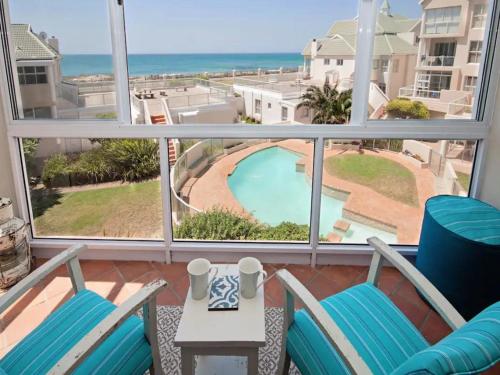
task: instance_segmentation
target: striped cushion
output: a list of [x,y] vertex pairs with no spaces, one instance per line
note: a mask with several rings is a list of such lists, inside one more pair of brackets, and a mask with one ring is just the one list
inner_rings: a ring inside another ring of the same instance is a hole
[[[91,291],[84,290],[78,293],[54,312],[33,331],[0,360],[0,366],[8,375],[21,374],[44,374],[85,335],[116,308],[115,305]],[[143,374],[152,364],[151,348],[145,338],[143,321],[137,317],[133,316],[128,319],[89,356],[76,370],[74,374]]]
[[464,197],[442,195],[429,199],[426,203],[426,210],[434,219],[439,224],[450,231],[470,240],[491,245],[500,245],[500,210],[488,204],[475,199]]
[[[367,364],[374,374],[388,374],[399,366],[416,353],[430,346],[412,324],[384,294],[370,283],[366,283],[351,288],[323,300],[321,304],[347,337]],[[289,329],[287,344],[287,351],[303,375],[340,374],[349,374],[348,370],[336,351],[332,347],[308,314],[304,310],[296,311],[294,322]]]
[[479,314],[465,325],[448,336],[435,345],[415,355],[395,371],[394,375],[413,374],[474,374],[482,372],[496,364],[500,359],[500,301]]

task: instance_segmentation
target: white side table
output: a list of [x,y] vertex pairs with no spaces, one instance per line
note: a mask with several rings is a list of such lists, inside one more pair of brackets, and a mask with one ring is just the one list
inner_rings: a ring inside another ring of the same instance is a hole
[[[265,346],[265,335],[264,288],[260,287],[255,298],[251,299],[246,299],[240,296],[239,303],[239,309],[234,311],[208,311],[208,295],[202,300],[196,301],[191,298],[191,291],[189,290],[185,303],[181,320],[174,341],[174,345],[181,348],[182,364],[182,375],[194,375],[194,361],[195,355],[220,356],[240,356],[248,358],[248,375],[258,375],[258,348]],[[217,276],[226,275],[238,275],[237,265],[216,265],[219,270]]]

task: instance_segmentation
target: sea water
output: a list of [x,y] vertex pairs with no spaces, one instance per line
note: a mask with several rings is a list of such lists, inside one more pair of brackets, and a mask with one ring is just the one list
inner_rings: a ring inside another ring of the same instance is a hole
[[[128,54],[128,67],[130,76],[142,76],[162,74],[183,74],[225,72],[230,72],[234,69],[238,71],[247,71],[260,69],[267,70],[285,68],[296,68],[303,64],[303,57],[298,53],[255,53],[251,54]],[[113,74],[112,55],[79,55],[73,54],[71,55],[63,55],[62,62],[62,71],[64,76],[72,76],[106,74]]]

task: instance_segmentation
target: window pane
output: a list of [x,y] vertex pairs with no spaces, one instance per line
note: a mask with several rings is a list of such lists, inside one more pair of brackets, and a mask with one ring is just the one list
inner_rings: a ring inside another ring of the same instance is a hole
[[159,180],[160,168],[158,145],[157,140],[124,140],[70,139],[58,138],[56,139],[24,139],[23,144],[31,201],[35,237],[131,238],[136,239],[159,239],[163,237],[162,228],[162,205]]
[[107,0],[91,0],[80,2],[68,0],[51,1],[25,0],[9,0],[11,23],[10,29],[15,53],[14,59],[18,67],[19,86],[22,108],[48,107],[52,110],[50,118],[59,119],[85,120],[96,119],[116,119],[116,98],[113,72],[111,40]]
[[[353,84],[356,32],[357,2],[343,2],[342,6],[329,0],[321,0],[314,2],[244,2],[237,6],[227,1],[209,5],[192,0],[170,3],[146,0],[139,2],[125,2],[127,42],[130,83],[132,91],[132,114],[134,124],[187,124],[191,123],[268,124],[347,123],[350,117],[351,88]],[[334,112],[328,111],[328,104],[324,104],[305,117],[300,105],[303,101],[311,108],[321,101],[338,103]],[[243,26],[252,19],[251,32]],[[335,90],[322,89],[326,81]],[[282,105],[287,105],[287,116],[283,116]],[[310,101],[302,97],[309,92]]]
[[[373,63],[369,100],[369,120],[399,119],[417,119],[421,120],[438,119],[453,119],[458,120],[471,119],[475,98],[475,91],[469,89],[466,81],[467,77],[477,79],[480,70],[482,42],[486,36],[484,28],[471,27],[475,12],[486,12],[487,0],[473,2],[447,2],[450,6],[438,8],[439,4],[433,1],[425,2],[415,0],[391,1],[388,8],[380,9],[378,16],[378,32],[375,37]],[[387,61],[388,69],[378,65],[381,59]]]
[[314,143],[304,140],[191,139],[169,140],[169,151],[172,181],[172,211],[174,227],[174,239],[181,240],[268,241],[303,242],[308,241],[310,219],[312,158],[314,151]]
[[332,243],[366,243],[366,239],[371,236],[378,236],[388,243],[411,245],[418,244],[425,203],[428,198],[439,194],[468,195],[476,145],[476,141],[444,141],[382,140],[330,140],[325,143],[323,189],[321,208],[320,235],[324,241]]

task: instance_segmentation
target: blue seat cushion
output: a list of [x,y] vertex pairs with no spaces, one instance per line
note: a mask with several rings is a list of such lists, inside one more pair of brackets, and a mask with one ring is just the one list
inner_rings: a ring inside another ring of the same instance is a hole
[[[45,374],[81,339],[116,308],[112,303],[93,292],[86,290],[82,290],[55,311],[8,353],[5,357],[0,360],[0,366],[8,375],[21,374]],[[143,374],[152,364],[151,348],[144,335],[144,325],[142,320],[136,316],[132,316],[121,325],[75,370],[74,374]]]
[[[347,337],[374,374],[389,374],[416,353],[430,346],[416,328],[382,292],[370,283],[364,283],[327,298],[320,302],[323,307]],[[295,313],[295,319],[289,329],[287,341],[287,350],[290,356],[303,375],[338,374],[350,374],[349,370],[336,351],[305,310],[300,310]]]
[[449,335],[436,344],[416,354],[394,372],[395,375],[412,374],[431,374],[435,375],[448,374],[473,374],[480,373],[495,365],[500,359],[500,301],[481,312],[462,327]]

